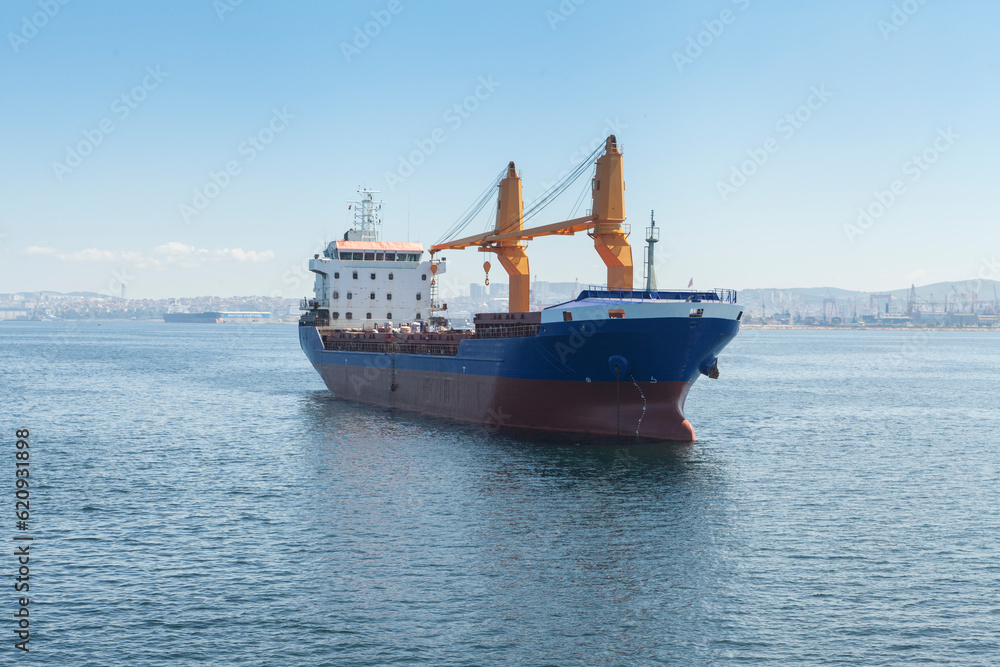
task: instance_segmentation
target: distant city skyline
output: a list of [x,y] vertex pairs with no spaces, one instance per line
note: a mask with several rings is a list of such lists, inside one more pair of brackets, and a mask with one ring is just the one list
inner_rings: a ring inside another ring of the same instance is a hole
[[[5,157],[0,164],[0,291],[88,291],[151,298],[236,295],[298,298],[312,294],[306,260],[346,230],[358,186],[379,190],[386,203],[384,238],[435,243],[510,159],[522,174],[526,205],[613,132],[623,148],[636,284],[642,275],[642,237],[652,209],[662,230],[656,269],[660,285],[772,289],[821,286],[874,292],[943,281],[1000,278],[999,203],[993,195],[1000,92],[995,84],[1000,52],[994,33],[1000,7],[984,0],[941,3],[854,0],[818,5],[729,0],[668,5],[654,2],[604,3],[576,0],[448,7],[394,0],[335,5],[317,2],[279,4],[203,0],[119,5],[13,0],[0,7],[5,46],[0,49],[6,96],[0,115]],[[528,247],[533,280],[603,284],[604,267],[584,234],[534,240]],[[484,280],[482,253],[449,251],[443,293]],[[560,221],[587,204],[588,174],[531,224]],[[495,262],[490,281],[506,280]]]

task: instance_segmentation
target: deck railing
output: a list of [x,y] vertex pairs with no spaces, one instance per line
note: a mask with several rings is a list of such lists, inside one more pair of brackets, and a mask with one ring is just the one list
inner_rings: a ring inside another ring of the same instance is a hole
[[590,285],[576,298],[599,298],[632,301],[666,300],[700,302],[705,301],[711,301],[735,304],[737,300],[737,291],[729,289],[691,290],[631,290],[609,289],[605,286]]

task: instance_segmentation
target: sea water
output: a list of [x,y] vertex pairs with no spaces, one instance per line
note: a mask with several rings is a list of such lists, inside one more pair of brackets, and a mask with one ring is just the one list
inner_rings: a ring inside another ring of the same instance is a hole
[[[850,331],[742,331],[720,357],[720,380],[699,379],[685,409],[699,440],[689,445],[509,432],[333,399],[300,351],[295,326],[88,322],[0,322],[1,498],[0,654],[46,665],[170,664],[489,665],[997,664],[1000,659],[1000,336],[988,332]],[[14,649],[17,602],[13,537],[30,535],[30,655]],[[30,429],[30,520],[27,532],[14,528],[15,429]]]

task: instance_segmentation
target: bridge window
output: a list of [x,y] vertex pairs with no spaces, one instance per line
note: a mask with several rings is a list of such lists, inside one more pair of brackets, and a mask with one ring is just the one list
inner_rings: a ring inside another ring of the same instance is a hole
[[384,253],[376,253],[376,261],[383,261],[384,257]]
[[372,253],[364,253],[364,261],[374,261],[375,257],[375,252],[370,252]]
[[352,258],[352,253],[348,252],[341,252],[338,257],[342,260],[351,260]]
[[359,252],[355,252],[354,254],[353,252],[353,260],[362,260],[363,256],[363,253]]
[[396,253],[386,253],[385,256],[385,260],[388,261],[395,261]]
[[421,255],[417,254],[409,254],[409,261],[419,261]]

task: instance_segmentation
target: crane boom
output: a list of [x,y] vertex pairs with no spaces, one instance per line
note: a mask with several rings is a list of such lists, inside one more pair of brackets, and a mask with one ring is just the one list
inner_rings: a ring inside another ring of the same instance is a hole
[[[509,163],[507,176],[499,184],[498,212],[495,230],[431,246],[431,254],[448,249],[462,249],[478,245],[480,252],[495,252],[511,277],[510,312],[525,312],[528,307],[528,296],[520,293],[527,289],[528,263],[522,242],[541,236],[570,235],[586,230],[593,239],[595,247],[607,267],[608,274],[607,284],[610,289],[632,289],[633,283],[632,253],[628,240],[628,230],[624,226],[624,185],[621,155],[614,134],[606,139],[604,155],[597,159],[592,188],[593,206],[591,215],[523,230],[523,205],[521,201],[521,182],[514,169],[514,162]],[[514,278],[517,278],[519,297],[515,298]],[[516,205],[513,193],[516,188]]]

